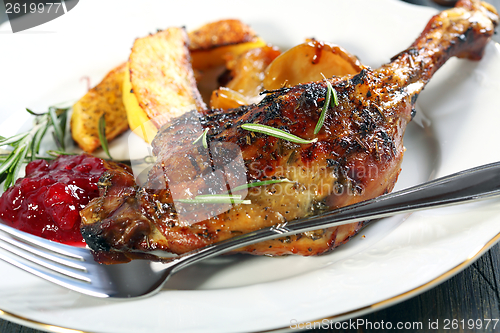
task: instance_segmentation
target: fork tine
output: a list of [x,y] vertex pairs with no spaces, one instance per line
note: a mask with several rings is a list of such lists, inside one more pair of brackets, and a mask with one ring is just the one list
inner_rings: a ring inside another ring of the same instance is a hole
[[67,260],[57,257],[34,248],[29,247],[15,239],[10,239],[0,234],[0,240],[3,240],[5,243],[0,242],[0,248],[1,248],[11,253],[40,266],[66,276],[85,282],[90,282],[90,279],[82,274],[80,273],[84,273],[88,270],[84,266],[75,264]]
[[[0,223],[0,259],[34,275],[61,286],[90,296],[102,298],[124,298],[145,296],[157,290],[166,279],[163,274],[163,270],[152,270],[149,261],[136,260],[129,263],[110,265],[102,265],[94,261],[94,257],[89,249],[75,247],[46,240],[14,229]],[[165,270],[173,265],[166,265]]]
[[93,281],[96,276],[93,276],[97,265],[88,249],[75,247],[50,241],[45,239],[22,232],[5,225],[0,222],[0,259],[28,272],[32,274],[69,289],[100,298],[109,297],[109,293],[105,285],[106,279],[97,281]]
[[51,282],[59,285],[66,288],[92,296],[103,298],[108,297],[107,294],[98,292],[87,287],[88,283],[84,282],[80,282],[71,278],[52,273],[49,271],[45,271],[40,269],[30,262],[25,263],[20,261],[18,258],[14,258],[4,253],[4,251],[0,251],[0,259],[17,267],[27,272]]
[[29,234],[15,229],[4,224],[0,222],[0,230],[7,234],[24,242],[44,249],[58,254],[67,257],[77,260],[87,260],[90,254],[88,250],[84,248],[80,248],[67,245],[51,241],[35,236]]
[[70,260],[64,259],[64,257],[54,255],[49,252],[39,250],[39,249],[29,245],[23,242],[10,237],[3,235],[0,231],[0,240],[1,240],[25,251],[40,257],[62,265],[76,269],[82,271],[86,271],[86,268],[79,263],[84,260],[82,257],[76,258],[77,262]]

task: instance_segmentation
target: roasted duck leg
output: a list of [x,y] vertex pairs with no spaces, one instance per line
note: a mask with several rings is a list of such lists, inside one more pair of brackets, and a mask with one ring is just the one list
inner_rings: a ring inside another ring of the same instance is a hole
[[[453,8],[434,16],[414,43],[379,69],[364,68],[356,75],[332,78],[268,92],[261,103],[227,111],[211,110],[202,115],[194,111],[177,118],[162,128],[152,144],[157,160],[144,184],[136,184],[134,176],[124,170],[110,170],[100,180],[101,196],[93,200],[82,212],[82,233],[88,245],[97,253],[107,253],[102,261],[116,261],[134,258],[156,258],[156,250],[183,253],[241,234],[375,197],[391,191],[398,177],[403,156],[403,136],[406,126],[413,116],[416,98],[437,69],[453,56],[479,60],[499,20],[494,7],[475,0],[462,0]],[[264,242],[242,248],[242,252],[271,255],[297,254],[304,255],[322,254],[346,242],[362,228],[363,222],[347,225]],[[243,128],[245,124],[262,124],[285,131],[310,142],[300,143]],[[314,132],[325,104],[329,81],[338,96],[338,106],[327,105],[324,123],[316,134]],[[228,204],[198,200],[216,194],[240,195],[243,200]],[[193,144],[205,131],[206,148],[201,143]],[[261,181],[271,181],[272,184],[257,186]]]

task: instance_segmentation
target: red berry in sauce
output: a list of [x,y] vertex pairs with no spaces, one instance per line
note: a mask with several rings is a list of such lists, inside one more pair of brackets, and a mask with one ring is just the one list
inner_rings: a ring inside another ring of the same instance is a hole
[[62,156],[53,161],[37,160],[29,163],[26,167],[26,176],[17,180],[14,186],[8,189],[0,198],[0,220],[20,230],[55,241],[73,245],[85,245],[80,232],[80,218],[79,211],[84,208],[91,199],[97,197],[99,193],[97,183],[101,175],[107,170],[103,160],[89,155],[84,155]]

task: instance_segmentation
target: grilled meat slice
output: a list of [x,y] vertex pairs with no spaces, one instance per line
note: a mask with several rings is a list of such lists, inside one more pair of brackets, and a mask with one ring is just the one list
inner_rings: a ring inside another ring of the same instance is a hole
[[[433,17],[417,40],[408,48],[393,58],[391,62],[376,70],[364,68],[359,74],[328,79],[337,93],[339,105],[328,109],[323,125],[318,134],[313,134],[328,92],[326,80],[299,85],[270,92],[261,103],[228,111],[212,110],[202,115],[194,111],[181,116],[162,128],[152,144],[158,160],[151,170],[147,182],[140,185],[135,184],[133,175],[123,171],[109,172],[104,177],[101,197],[92,201],[82,213],[82,233],[89,246],[96,251],[123,254],[121,258],[151,257],[154,250],[182,253],[240,234],[375,197],[391,191],[397,179],[404,151],[403,136],[407,123],[413,118],[415,99],[436,70],[449,58],[454,56],[479,59],[499,20],[494,8],[475,0],[461,0],[456,7]],[[244,252],[272,255],[294,254],[309,255],[321,254],[347,241],[361,229],[362,222],[260,243],[239,249]],[[316,143],[300,144],[243,129],[242,124],[259,123],[283,130],[305,139],[317,139]],[[227,193],[228,189],[252,203],[248,204],[233,204],[195,203],[192,199],[199,195]],[[277,179],[290,180],[279,183],[242,189],[237,187],[251,182]],[[193,143],[207,129],[208,148]]]

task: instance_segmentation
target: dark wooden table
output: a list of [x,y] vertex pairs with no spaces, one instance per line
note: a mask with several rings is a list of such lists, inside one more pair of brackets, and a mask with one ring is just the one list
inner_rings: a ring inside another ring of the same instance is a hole
[[[451,329],[452,320],[460,324],[463,319],[466,324],[468,320],[500,319],[500,244],[497,244],[475,262],[471,266],[445,282],[430,290],[401,303],[351,320],[359,319],[373,323],[390,323],[395,327],[397,323],[423,323],[423,330],[417,330],[423,332],[500,332],[500,322],[493,328],[493,320],[487,328],[477,328],[471,329],[465,328]],[[19,325],[0,319],[0,333],[40,333],[40,331]],[[360,329],[297,330],[301,332],[315,333],[320,332],[384,332],[380,329],[368,329],[364,327]],[[446,8],[435,4],[430,0],[403,0],[410,3],[432,6],[438,8]],[[440,324],[440,328],[436,330],[427,329],[429,321],[434,322],[438,320]],[[486,0],[498,8],[500,8],[500,0]],[[0,6],[0,23],[2,23],[3,6],[3,2]],[[444,329],[443,324],[446,320],[450,321],[449,329]],[[500,43],[500,34],[497,34],[494,39]],[[410,329],[409,332],[417,332]]]

